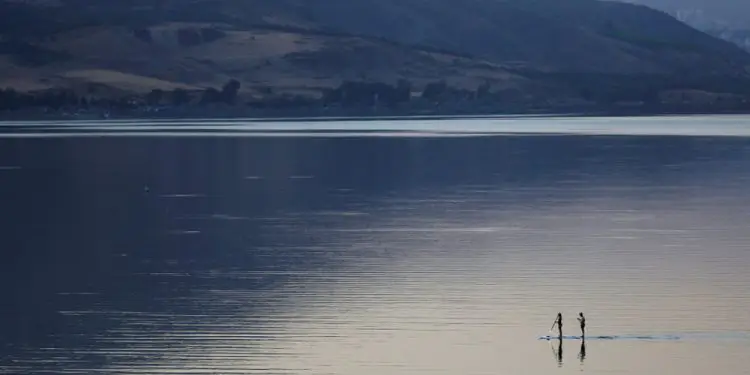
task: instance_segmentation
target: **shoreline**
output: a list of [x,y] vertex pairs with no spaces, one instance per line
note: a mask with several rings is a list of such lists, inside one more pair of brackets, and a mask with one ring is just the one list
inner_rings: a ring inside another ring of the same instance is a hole
[[163,118],[156,119],[122,118],[106,120],[78,120],[0,121],[0,138],[125,136],[130,137],[207,137],[237,137],[241,136],[266,137],[322,136],[329,137],[395,136],[412,137],[461,137],[510,135],[529,136],[562,136],[566,135],[587,136],[647,136],[750,137],[750,129],[744,126],[748,113],[719,113],[631,114],[573,113],[473,115],[452,115],[361,117],[329,117],[305,118],[301,117],[271,118],[246,117],[226,118]]
[[337,122],[360,121],[418,121],[431,120],[435,121],[469,119],[513,119],[536,118],[568,118],[577,117],[581,118],[602,117],[664,117],[687,116],[705,116],[750,115],[750,110],[744,111],[673,111],[655,112],[631,111],[573,112],[525,113],[438,114],[422,115],[417,114],[389,115],[342,115],[338,116],[324,115],[253,115],[245,114],[225,115],[219,114],[211,116],[192,114],[179,114],[153,116],[146,113],[118,114],[107,117],[92,115],[80,115],[76,116],[60,114],[28,115],[14,115],[0,114],[0,123],[24,122],[28,123],[41,122],[97,122],[106,123],[128,121],[144,121],[163,122],[186,121],[225,121],[229,122],[242,121],[265,122]]
[[445,120],[467,119],[560,118],[578,117],[582,118],[599,117],[656,117],[679,116],[742,115],[750,115],[750,109],[725,109],[721,110],[689,109],[662,109],[620,108],[595,110],[578,108],[550,108],[545,110],[493,111],[441,110],[434,111],[402,110],[342,109],[329,110],[325,109],[275,110],[248,110],[244,108],[192,108],[170,108],[158,110],[139,109],[112,111],[99,109],[83,112],[65,111],[45,112],[37,110],[27,111],[0,112],[0,124],[11,122],[70,122],[100,122],[143,121],[166,122],[179,120],[188,121],[248,121],[271,122],[331,122],[364,121]]

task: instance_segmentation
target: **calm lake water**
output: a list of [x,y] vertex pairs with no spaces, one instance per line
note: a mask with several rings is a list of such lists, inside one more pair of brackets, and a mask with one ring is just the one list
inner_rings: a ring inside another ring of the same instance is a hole
[[[0,123],[0,296],[0,373],[17,374],[451,374],[749,374],[750,323],[750,117],[492,119],[281,123],[215,122]],[[587,315],[588,340],[544,341],[557,312],[563,312],[565,335],[579,335],[575,318],[580,310]]]

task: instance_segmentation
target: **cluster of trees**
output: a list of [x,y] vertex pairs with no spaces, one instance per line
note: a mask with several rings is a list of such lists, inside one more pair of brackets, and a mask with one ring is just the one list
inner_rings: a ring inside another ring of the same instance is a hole
[[361,82],[345,81],[338,87],[325,92],[322,99],[325,104],[341,104],[347,106],[353,106],[362,105],[369,106],[381,104],[386,105],[394,105],[407,102],[411,100],[412,85],[409,81],[404,80],[400,80],[395,86],[377,82]]
[[[169,92],[159,89],[154,89],[143,98],[143,102],[147,105],[154,106],[165,105],[180,106],[193,103],[196,96],[184,89],[178,88]],[[213,104],[220,103],[232,105],[236,103],[241,85],[237,79],[232,79],[224,84],[220,90],[210,87],[201,92],[197,104]]]
[[74,91],[69,89],[54,89],[31,93],[19,92],[11,88],[0,90],[0,110],[17,110],[27,108],[49,108],[55,110],[67,108],[71,109],[76,108],[136,108],[144,105],[153,106],[167,105],[172,106],[181,106],[193,103],[199,104],[209,104],[220,103],[232,105],[236,104],[241,86],[239,81],[232,79],[225,84],[220,90],[213,88],[207,88],[201,93],[196,93],[180,88],[169,91],[158,89],[153,90],[142,97],[134,96],[115,98],[101,98],[78,94]]
[[31,93],[19,92],[11,88],[0,90],[0,111],[10,111],[28,108],[48,108],[53,110],[81,108],[133,108],[137,104],[130,98],[92,98],[78,95],[74,91],[66,89],[61,89],[47,90],[35,93]]
[[377,82],[365,82],[345,81],[340,86],[325,93],[322,100],[326,104],[337,104],[345,106],[394,106],[418,99],[432,103],[450,102],[482,99],[490,96],[490,83],[485,83],[475,90],[458,89],[450,86],[443,80],[426,84],[418,98],[413,96],[413,85],[409,80],[401,79],[394,85]]
[[[410,81],[402,79],[393,85],[379,82],[364,82],[346,81],[335,88],[325,91],[320,99],[286,95],[274,95],[272,90],[268,89],[260,98],[254,98],[243,103],[255,107],[277,107],[282,108],[317,105],[321,106],[336,105],[346,107],[380,106],[390,107],[408,103],[416,99],[420,99],[434,103],[449,101],[473,99],[489,94],[489,85],[483,85],[477,91],[456,89],[449,86],[443,81],[431,83],[426,86],[419,97],[413,97],[414,88]],[[219,89],[210,87],[200,91],[190,91],[180,88],[169,90],[155,89],[145,95],[118,99],[94,99],[87,95],[77,95],[74,91],[65,89],[44,91],[35,93],[23,93],[10,89],[0,91],[0,110],[13,110],[31,107],[43,107],[52,109],[101,107],[114,108],[131,108],[141,106],[160,106],[211,105],[215,104],[230,105],[241,105],[239,93],[242,85],[237,79],[231,79]]]
[[548,73],[517,70],[517,74],[525,76],[533,80],[566,90],[569,96],[578,97],[605,106],[613,105],[619,102],[642,102],[648,105],[658,105],[660,101],[660,94],[669,91],[676,91],[693,90],[717,93],[730,94],[750,98],[750,80],[743,77],[717,77],[706,74],[685,74],[675,75],[645,74],[641,75],[582,73],[568,73],[562,72]]
[[[287,107],[291,106],[328,105],[338,105],[346,107],[381,106],[390,107],[411,102],[415,99],[421,99],[433,103],[481,99],[491,96],[489,83],[480,86],[477,90],[464,90],[451,87],[444,81],[433,82],[426,85],[420,96],[415,97],[413,83],[407,80],[402,79],[392,85],[380,82],[345,81],[337,87],[324,91],[320,99],[307,98],[290,95],[274,95],[271,89],[266,89],[261,98],[254,98],[246,103],[250,105],[266,107],[271,106]],[[222,104],[233,105],[238,104],[241,85],[239,81],[233,79],[224,84],[221,89],[208,88],[200,92],[189,92],[183,89],[176,89],[170,92],[157,89],[149,93],[144,99],[145,104],[154,106],[159,105],[168,105],[179,106],[189,104],[203,105],[212,104]]]
[[[132,109],[167,106],[171,107],[221,105],[231,106],[240,105],[255,108],[282,109],[326,107],[359,108],[375,107],[384,108],[427,107],[439,104],[464,108],[492,108],[522,105],[548,105],[571,99],[583,99],[607,108],[622,102],[638,102],[654,106],[661,105],[661,93],[673,90],[679,92],[686,87],[666,78],[636,79],[630,77],[612,77],[572,74],[552,74],[543,78],[552,85],[536,91],[492,91],[488,82],[472,90],[455,88],[442,81],[428,83],[420,90],[415,90],[412,82],[403,78],[394,84],[378,82],[345,81],[337,87],[324,91],[321,97],[317,98],[292,95],[274,95],[273,90],[261,90],[260,96],[240,100],[241,82],[232,78],[219,89],[211,87],[198,91],[190,91],[179,88],[167,91],[156,89],[144,95],[124,97],[114,99],[94,98],[89,95],[78,95],[72,90],[58,89],[32,93],[23,93],[10,89],[0,90],[0,111],[15,110],[27,108],[72,109],[104,108],[109,109]],[[737,92],[731,96],[732,103],[720,98],[721,105],[740,105],[745,102],[743,98],[750,98],[750,89],[737,87]],[[711,92],[709,82],[693,81],[696,87],[704,88],[706,92]],[[689,104],[691,99],[687,97],[682,100]]]

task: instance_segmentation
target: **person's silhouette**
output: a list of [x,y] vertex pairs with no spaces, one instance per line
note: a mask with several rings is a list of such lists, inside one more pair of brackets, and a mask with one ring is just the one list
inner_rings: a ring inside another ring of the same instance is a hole
[[558,326],[559,338],[562,339],[563,334],[562,327],[563,329],[562,314],[560,313],[558,313],[556,319],[551,327],[554,328],[556,324]]
[[579,315],[579,317],[577,318],[579,322],[581,330],[581,338],[584,339],[585,337],[585,330],[586,320],[582,312],[580,312]]

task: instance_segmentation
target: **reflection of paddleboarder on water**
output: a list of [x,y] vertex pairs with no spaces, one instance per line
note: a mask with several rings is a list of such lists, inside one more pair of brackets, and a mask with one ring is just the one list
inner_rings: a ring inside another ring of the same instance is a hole
[[552,341],[553,340],[548,341],[550,342],[550,347],[553,353],[553,355],[558,365],[558,367],[562,367],[563,363],[563,341],[561,337],[559,340],[558,338],[558,345],[555,346]]
[[563,326],[562,317],[561,313],[558,313],[555,321],[554,321],[552,326],[551,329],[555,329],[554,328],[556,324],[558,326],[559,338],[562,339],[563,334],[562,330]]
[[581,364],[583,364],[586,356],[586,347],[585,340],[582,340],[581,343],[580,351],[579,352],[578,357],[580,360]]

